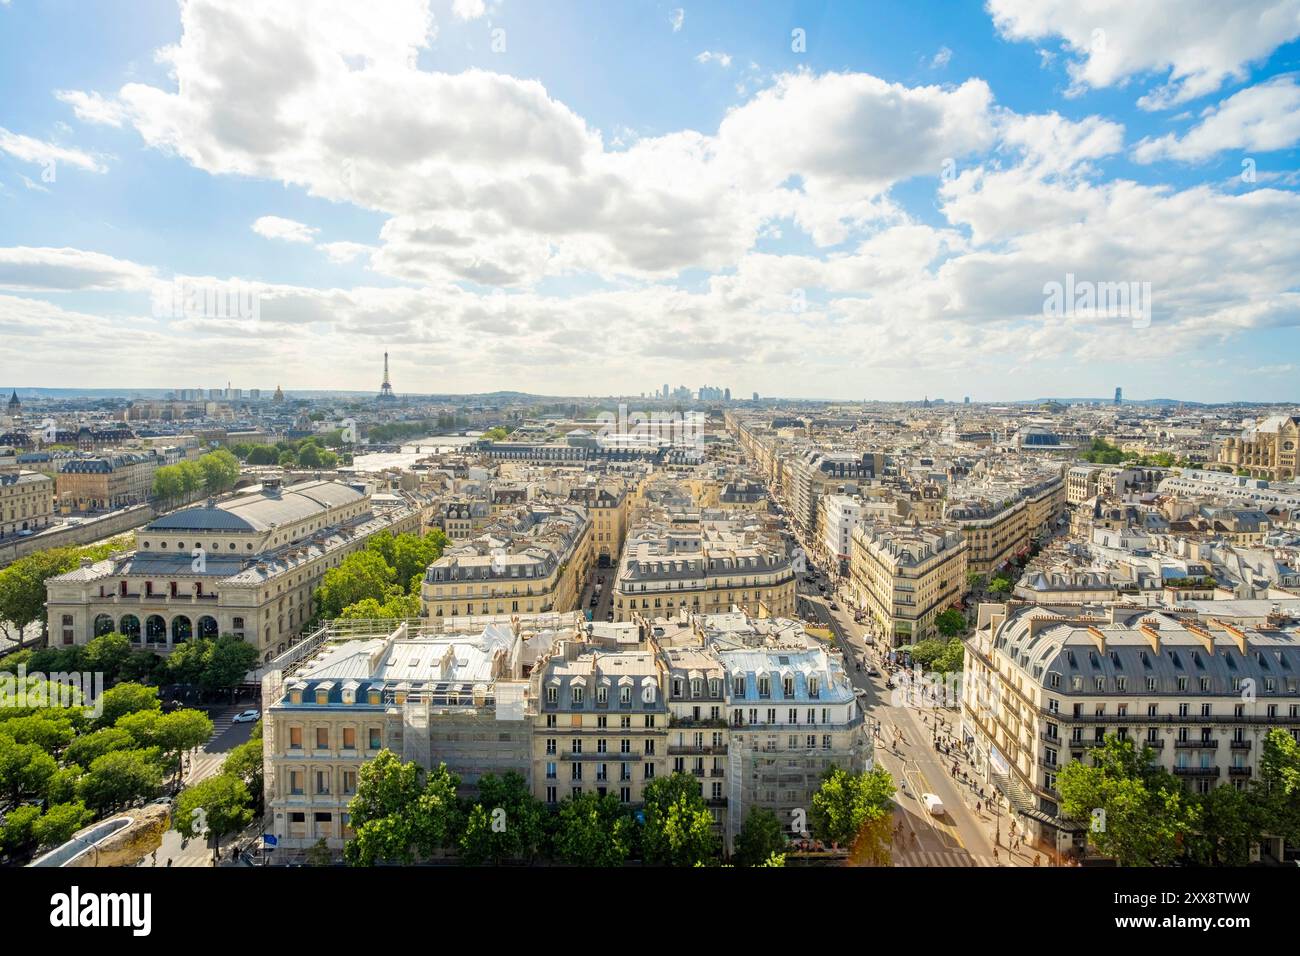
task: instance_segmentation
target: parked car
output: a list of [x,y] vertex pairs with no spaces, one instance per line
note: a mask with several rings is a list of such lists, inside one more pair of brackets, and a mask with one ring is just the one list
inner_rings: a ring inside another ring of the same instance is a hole
[[590,607],[596,607],[599,602],[599,593],[593,594],[590,600]]
[[606,620],[613,623],[615,615],[613,610],[609,610],[607,614]]
[[831,610],[836,611],[840,609],[838,604],[834,602],[830,602],[829,606]]
[[254,709],[250,709],[241,712],[233,717],[233,722],[237,723],[250,722],[256,722],[261,718],[261,714],[260,710]]
[[922,802],[930,814],[937,817],[942,816],[945,812],[944,806],[940,798],[936,795],[932,793],[924,793],[921,797]]
[[871,677],[876,677],[880,676],[880,671],[874,666],[868,666],[866,673]]

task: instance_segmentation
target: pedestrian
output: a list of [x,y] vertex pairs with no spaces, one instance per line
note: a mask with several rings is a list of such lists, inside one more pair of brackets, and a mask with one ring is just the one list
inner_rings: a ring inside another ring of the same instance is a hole
[[169,857],[166,862],[166,867],[171,867],[173,863],[173,859]]
[[999,860],[999,855],[998,848],[995,846],[993,849],[993,858],[996,865]]
[[1036,867],[1040,867],[1040,856],[1036,853],[1033,860],[1032,866]]

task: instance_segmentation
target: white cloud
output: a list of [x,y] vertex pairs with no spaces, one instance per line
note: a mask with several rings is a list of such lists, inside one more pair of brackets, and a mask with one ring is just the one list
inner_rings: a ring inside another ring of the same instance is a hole
[[1139,107],[1151,110],[1162,109],[1217,91],[1227,80],[1244,80],[1247,66],[1269,55],[1276,48],[1300,35],[1300,0],[1160,0],[1136,3],[1129,0],[987,0],[987,7],[1000,34],[1007,39],[1035,41],[1060,36],[1072,57],[1066,65],[1075,91],[1121,85],[1133,77],[1149,74],[1167,75],[1167,81],[1138,100]]
[[55,169],[62,164],[97,173],[104,173],[108,169],[89,154],[76,149],[62,147],[24,135],[14,133],[0,126],[0,152],[4,152],[21,161],[49,167]]
[[73,248],[8,247],[0,249],[0,288],[18,291],[48,292],[122,290],[142,290],[148,288],[154,277],[154,269],[107,255]]
[[712,62],[716,62],[724,68],[729,68],[732,62],[732,56],[724,52],[717,52],[705,50],[698,54],[695,58],[698,63],[705,64]]
[[453,16],[461,20],[473,20],[484,16],[486,12],[486,5],[484,0],[453,0],[452,8]]
[[[1098,167],[1125,149],[1123,125],[1100,116],[1021,115],[997,106],[986,82],[909,87],[861,73],[783,74],[727,112],[716,128],[621,137],[617,149],[539,83],[475,69],[454,75],[416,69],[414,58],[432,29],[423,4],[407,0],[360,13],[349,3],[312,17],[287,4],[257,10],[213,0],[189,0],[180,43],[164,55],[177,74],[168,90],[133,83],[109,99],[146,141],[210,173],[261,178],[380,214],[375,243],[321,241],[314,227],[266,216],[259,234],[310,244],[338,265],[355,262],[402,286],[313,289],[260,284],[261,322],[196,317],[141,327],[156,368],[199,367],[227,377],[274,382],[288,369],[329,367],[345,388],[377,385],[356,341],[392,344],[398,390],[428,389],[427,368],[437,366],[439,390],[479,391],[489,382],[542,392],[623,392],[653,365],[656,380],[723,381],[744,392],[776,380],[808,393],[861,396],[866,368],[873,395],[908,394],[921,370],[965,375],[1008,393],[1049,392],[1065,368],[1086,376],[1099,355],[1169,358],[1147,369],[1148,381],[1181,381],[1179,357],[1254,329],[1300,325],[1300,196],[1278,189],[1189,188],[1099,180]],[[23,290],[144,287],[154,270],[74,250],[5,250],[0,256],[0,286]],[[1156,303],[1153,327],[1139,332],[1123,322],[1048,321],[1042,314],[1042,285],[1069,273],[1102,281],[1152,281]],[[78,351],[70,320],[41,347],[53,370],[91,384],[112,373]],[[893,187],[916,177],[939,182],[934,222],[919,223],[898,204]],[[803,231],[812,241],[801,255],[760,253],[769,238]],[[550,276],[582,291],[542,295]],[[711,273],[687,289],[674,285],[684,271]],[[1241,112],[1235,96],[1205,118]],[[0,302],[0,323],[20,313],[19,307]],[[833,343],[831,348],[791,349],[791,342]],[[792,309],[793,290],[806,292],[806,309]]]
[[1138,162],[1147,163],[1166,158],[1186,161],[1199,161],[1225,150],[1242,150],[1250,152],[1265,152],[1290,148],[1300,141],[1300,85],[1293,74],[1242,90],[1208,110],[1201,122],[1180,138],[1174,134],[1145,139],[1135,147],[1134,157]]
[[347,241],[338,241],[317,244],[316,248],[324,252],[331,262],[337,264],[346,264],[364,255],[368,255],[374,251],[374,247],[362,243]]
[[933,69],[940,69],[946,67],[952,59],[952,50],[943,45],[930,61],[930,67]]
[[72,90],[62,90],[55,93],[56,98],[72,107],[77,118],[83,122],[120,127],[125,119],[125,112],[119,102],[106,99],[99,94]]
[[296,221],[280,217],[267,215],[259,218],[251,224],[251,230],[264,238],[296,243],[308,243],[312,242],[317,229]]
[[547,276],[589,272],[604,278],[668,276],[689,268],[724,269],[750,248],[767,220],[791,217],[820,244],[842,242],[851,228],[894,214],[882,196],[898,179],[938,173],[942,159],[980,149],[992,142],[991,93],[980,80],[953,89],[894,85],[864,74],[786,75],[728,114],[715,134],[687,130],[639,140],[629,149],[608,151],[600,135],[538,83],[474,69],[453,75],[417,70],[413,58],[428,34],[427,8],[417,0],[387,3],[379,16],[342,1],[324,11],[287,5],[249,17],[246,6],[225,0],[193,0],[182,8],[183,35],[164,55],[177,74],[175,91],[129,83],[116,98],[146,142],[211,173],[253,176],[301,186],[313,195],[380,211],[389,217],[371,267],[409,282],[460,280],[488,285],[529,285]]
[[683,8],[675,8],[670,12],[669,19],[673,32],[678,32],[682,29],[684,22],[685,12]]

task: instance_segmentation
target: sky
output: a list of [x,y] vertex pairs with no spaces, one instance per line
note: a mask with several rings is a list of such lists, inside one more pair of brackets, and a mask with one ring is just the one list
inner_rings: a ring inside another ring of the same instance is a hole
[[560,395],[641,394],[669,384],[798,398],[1000,400],[1098,396],[1296,402],[1300,352],[1300,0],[988,0],[981,2],[566,2],[562,0],[267,0],[0,0],[0,387],[379,389],[385,350],[397,393],[520,391]]

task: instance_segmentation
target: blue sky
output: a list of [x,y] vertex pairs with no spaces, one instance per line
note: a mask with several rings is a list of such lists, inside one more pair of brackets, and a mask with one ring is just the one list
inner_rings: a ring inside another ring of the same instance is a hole
[[[0,1],[0,386],[372,387],[386,347],[399,390],[634,394],[670,382],[802,397],[1002,399],[1109,394],[1117,384],[1131,397],[1295,401],[1300,321],[1299,0],[1169,4],[1164,18],[1113,0],[991,0],[987,3],[544,3],[397,0],[374,12],[352,3],[249,5],[220,0],[104,2]],[[1044,314],[1045,284],[1070,274],[1087,283],[1150,283],[1149,315]],[[180,284],[201,296],[185,308],[160,307],[159,290]],[[258,305],[244,316],[212,308],[227,293]]]

